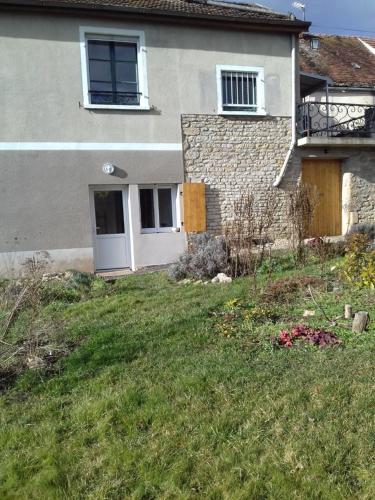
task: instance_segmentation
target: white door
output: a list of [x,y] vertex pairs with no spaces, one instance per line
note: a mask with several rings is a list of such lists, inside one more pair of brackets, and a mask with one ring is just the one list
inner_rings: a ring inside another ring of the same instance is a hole
[[104,187],[93,189],[93,196],[95,233],[95,266],[97,270],[119,269],[129,267],[128,252],[128,241],[126,231],[126,215],[125,211],[126,205],[126,193],[124,189],[120,188],[110,188]]

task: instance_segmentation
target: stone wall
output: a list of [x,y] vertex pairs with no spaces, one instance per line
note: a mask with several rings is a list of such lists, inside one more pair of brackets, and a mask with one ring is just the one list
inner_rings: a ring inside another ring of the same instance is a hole
[[206,185],[207,225],[209,231],[218,234],[222,232],[226,222],[232,217],[234,201],[239,198],[241,192],[250,191],[256,195],[261,204],[269,192],[274,192],[278,199],[274,228],[275,236],[279,239],[286,238],[287,210],[285,200],[287,191],[295,186],[300,177],[302,157],[329,159],[336,158],[342,161],[343,191],[343,233],[351,224],[366,222],[375,223],[375,148],[296,148],[290,161],[280,187],[275,189],[272,185],[281,169],[289,148],[291,137],[291,118],[273,117],[227,117],[215,115],[183,115],[182,122],[185,178],[197,182],[204,181]]
[[353,223],[358,219],[358,223],[369,222],[375,223],[375,150],[359,150],[352,152],[350,158],[343,161],[342,167],[343,173],[347,172],[352,174],[351,179],[351,202],[350,210],[354,215]]
[[298,157],[292,160],[280,189],[271,187],[283,165],[291,140],[291,118],[227,117],[212,115],[183,115],[182,122],[185,176],[195,182],[203,180],[206,184],[207,224],[209,232],[221,233],[226,222],[233,215],[233,202],[245,191],[249,190],[256,195],[261,203],[269,192],[274,191],[276,196],[280,199],[275,216],[274,228],[279,237],[285,236],[286,213],[285,196],[285,189],[296,183],[300,170]]

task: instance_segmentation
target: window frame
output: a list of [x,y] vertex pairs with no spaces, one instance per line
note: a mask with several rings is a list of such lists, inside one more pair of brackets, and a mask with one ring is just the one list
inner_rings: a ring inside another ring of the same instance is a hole
[[[171,232],[178,227],[177,224],[177,206],[178,194],[177,185],[173,184],[143,184],[138,186],[138,196],[139,208],[140,232],[144,234],[161,233],[167,233]],[[141,206],[140,199],[140,193],[141,189],[153,189],[153,202],[154,214],[155,228],[142,228]],[[158,189],[165,189],[171,189],[172,213],[172,227],[160,227],[159,209],[158,196]]]
[[[260,67],[225,65],[216,65],[217,96],[218,101],[217,104],[218,114],[223,115],[243,115],[264,116],[266,115],[265,102],[264,75],[264,68]],[[222,82],[222,72],[255,73],[256,75],[256,94],[257,104],[256,106],[257,110],[255,111],[246,110],[240,111],[225,110],[223,107]]]
[[[145,35],[143,31],[84,26],[79,26],[80,40],[81,65],[83,94],[83,104],[84,108],[91,109],[138,110],[150,110],[148,92],[147,69],[146,58]],[[128,42],[136,44],[137,48],[138,92],[140,93],[139,100],[139,104],[130,105],[110,104],[92,104],[90,100],[89,88],[90,86],[88,40],[99,41],[107,41]]]

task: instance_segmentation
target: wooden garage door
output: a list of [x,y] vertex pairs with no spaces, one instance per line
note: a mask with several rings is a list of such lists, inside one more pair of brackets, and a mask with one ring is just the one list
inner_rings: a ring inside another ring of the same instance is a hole
[[339,160],[322,160],[303,160],[302,167],[302,181],[317,188],[319,195],[319,202],[309,232],[307,236],[311,237],[322,236],[333,236],[342,234],[341,187],[341,165]]

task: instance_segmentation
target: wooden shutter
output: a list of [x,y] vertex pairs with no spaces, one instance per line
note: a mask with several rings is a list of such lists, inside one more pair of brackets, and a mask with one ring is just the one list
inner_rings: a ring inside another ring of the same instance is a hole
[[185,183],[183,186],[184,214],[184,228],[185,232],[202,232],[206,231],[206,214],[205,191],[205,183]]

